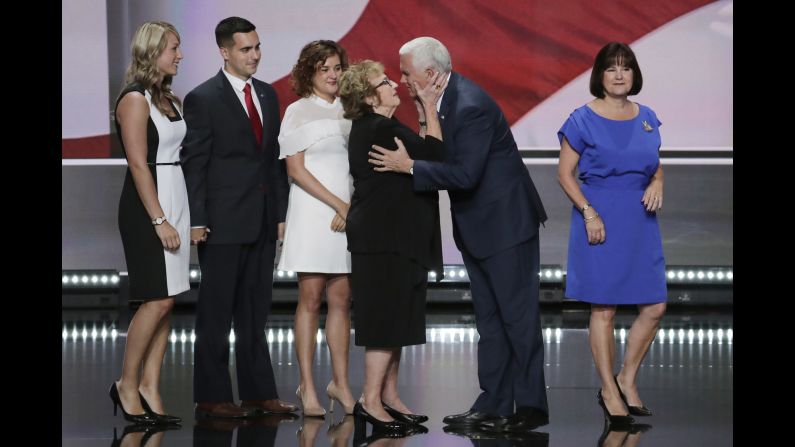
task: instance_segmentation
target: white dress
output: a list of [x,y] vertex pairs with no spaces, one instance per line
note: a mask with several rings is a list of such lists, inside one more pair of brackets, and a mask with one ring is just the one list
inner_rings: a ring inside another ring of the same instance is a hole
[[[278,139],[280,144],[280,159],[291,156],[304,150],[304,167],[332,193],[349,204],[354,187],[349,170],[347,145],[352,121],[343,118],[343,109],[339,97],[331,104],[313,94],[289,105],[285,112]],[[299,272],[334,273],[351,273],[351,258],[347,248],[347,238],[345,232],[332,232],[330,225],[336,213],[334,209],[308,193],[293,181],[290,188],[284,240],[278,269]]]

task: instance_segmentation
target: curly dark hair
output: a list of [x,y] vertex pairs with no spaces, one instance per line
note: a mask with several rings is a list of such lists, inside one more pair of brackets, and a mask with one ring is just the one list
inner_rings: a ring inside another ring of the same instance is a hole
[[360,118],[366,113],[373,113],[373,106],[367,103],[365,99],[371,96],[377,96],[377,91],[369,81],[369,78],[379,76],[384,74],[384,67],[381,63],[370,60],[364,60],[352,65],[344,72],[339,80],[339,88],[338,92],[344,111],[344,118],[354,120]]
[[313,91],[312,79],[319,67],[323,65],[328,58],[335,55],[339,56],[343,72],[348,68],[348,60],[346,50],[340,45],[334,41],[330,40],[317,40],[309,43],[304,46],[301,51],[298,60],[292,69],[290,77],[290,82],[296,94],[300,97],[309,97]]

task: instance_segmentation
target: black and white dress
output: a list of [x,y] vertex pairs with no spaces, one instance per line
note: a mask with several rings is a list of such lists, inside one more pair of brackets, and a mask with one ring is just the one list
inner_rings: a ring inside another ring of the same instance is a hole
[[[130,299],[149,300],[173,296],[189,289],[190,219],[186,186],[181,166],[173,163],[178,161],[181,144],[186,132],[186,126],[180,111],[172,102],[171,106],[175,116],[170,117],[163,114],[152,104],[150,93],[139,84],[131,84],[125,88],[117,101],[116,106],[124,95],[136,91],[144,95],[151,108],[147,126],[147,162],[154,179],[160,205],[168,222],[179,232],[180,246],[176,251],[165,250],[157,235],[136,188],[129,167],[127,170],[119,204],[118,220],[129,277]],[[121,140],[121,126],[116,120],[116,130]]]

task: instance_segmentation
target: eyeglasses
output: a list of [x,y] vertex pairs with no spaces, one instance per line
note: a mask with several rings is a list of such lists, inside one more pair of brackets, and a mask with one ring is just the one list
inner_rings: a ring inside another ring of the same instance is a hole
[[386,85],[390,86],[392,85],[392,81],[387,77],[385,77],[382,81],[373,87],[375,89],[377,89],[383,85]]

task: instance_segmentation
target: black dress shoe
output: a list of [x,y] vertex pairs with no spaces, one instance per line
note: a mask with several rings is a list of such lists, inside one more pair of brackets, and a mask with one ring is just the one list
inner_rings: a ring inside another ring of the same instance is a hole
[[542,411],[526,407],[517,408],[516,413],[508,417],[499,417],[482,423],[481,427],[486,430],[498,432],[528,432],[533,430],[538,427],[546,425],[549,423],[548,415]]
[[144,397],[139,390],[139,394],[142,406],[146,413],[154,417],[158,423],[167,424],[182,424],[182,418],[176,416],[165,414],[160,414],[153,411]]
[[622,391],[620,386],[617,380],[617,375],[615,375],[614,380],[617,388],[619,392],[620,397],[627,407],[630,414],[637,416],[651,416],[652,412],[648,408],[644,406],[630,406],[627,401],[626,397]]
[[390,421],[383,421],[376,418],[366,411],[361,403],[357,402],[354,407],[354,416],[358,422],[365,421],[370,423],[373,425],[373,429],[377,431],[397,431],[404,432],[409,427],[402,422],[396,420]]
[[446,416],[443,420],[443,424],[462,426],[477,426],[486,421],[499,417],[492,414],[479,412],[473,409],[463,413]]
[[382,404],[385,410],[389,414],[395,419],[410,425],[416,425],[425,422],[429,419],[427,415],[403,413],[397,410],[382,402]]

